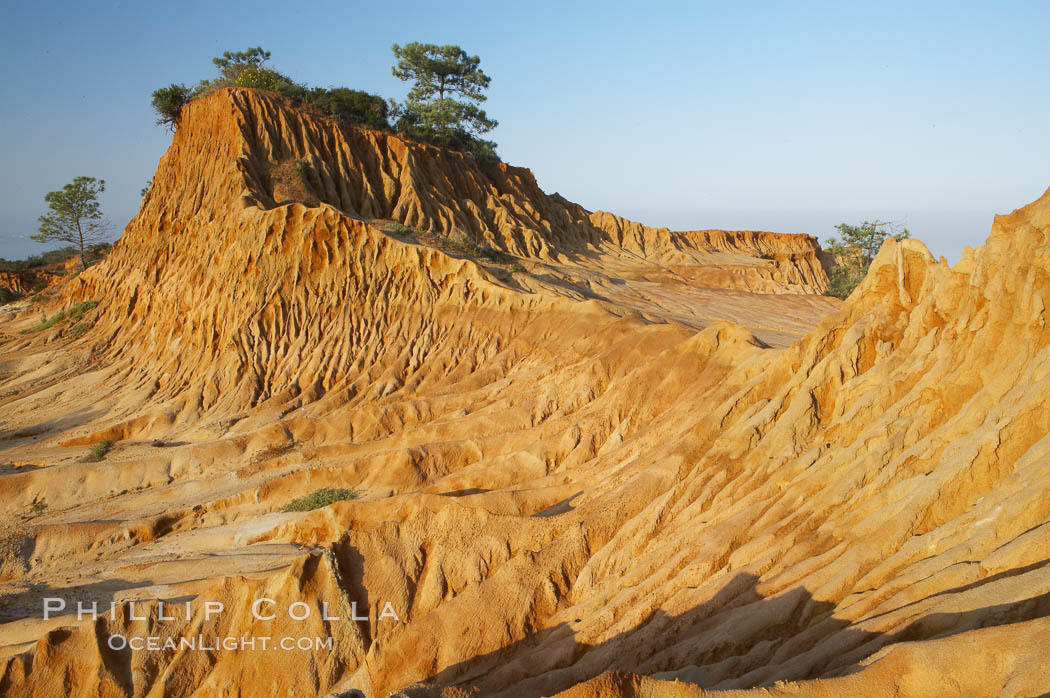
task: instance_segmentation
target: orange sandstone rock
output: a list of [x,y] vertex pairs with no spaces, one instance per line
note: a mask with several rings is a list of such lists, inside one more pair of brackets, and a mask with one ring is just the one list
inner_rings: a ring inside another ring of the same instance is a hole
[[[861,288],[844,304],[815,295],[826,284],[815,241],[807,236],[652,229],[542,193],[529,172],[305,115],[264,93],[230,89],[191,103],[138,215],[106,261],[66,284],[61,301],[99,300],[80,334],[66,324],[22,336],[32,319],[2,321],[0,501],[6,522],[0,541],[0,690],[6,695],[192,696],[323,695],[357,688],[370,696],[676,696],[768,694],[1033,695],[1050,690],[1042,647],[1050,611],[1050,443],[1045,396],[1050,367],[1044,300],[1050,289],[1050,195],[995,222],[989,242],[951,269],[914,240],[886,243]],[[236,635],[332,638],[331,648],[276,651],[111,649],[111,637],[133,635],[174,639]],[[113,619],[40,618],[44,597],[119,604]],[[324,487],[355,488],[361,497],[309,512],[282,511],[288,500]],[[308,619],[256,619],[250,611],[260,598],[314,611]],[[501,264],[448,241],[461,235],[511,256]],[[158,601],[195,603],[189,619],[162,620]],[[86,458],[101,438],[116,441],[101,461]],[[323,603],[354,619],[323,621]],[[224,613],[206,617],[208,601],[223,604]],[[393,223],[424,231],[406,237]]]

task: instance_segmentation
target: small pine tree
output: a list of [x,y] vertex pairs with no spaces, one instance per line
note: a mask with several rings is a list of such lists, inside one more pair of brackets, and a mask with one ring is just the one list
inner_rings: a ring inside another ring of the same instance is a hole
[[828,295],[844,299],[863,281],[873,260],[885,240],[889,237],[899,241],[910,236],[909,230],[896,223],[881,221],[864,221],[860,226],[843,223],[835,226],[841,235],[841,240],[833,237],[828,239],[829,250],[834,260],[829,276]]
[[483,92],[489,85],[491,80],[480,68],[480,57],[469,55],[457,45],[440,46],[413,42],[404,46],[392,45],[397,62],[392,71],[396,78],[414,83],[404,104],[396,105],[397,128],[413,136],[443,145],[466,150],[485,159],[498,159],[495,152],[496,144],[479,137],[497,126],[498,122],[490,118],[478,105],[487,99]]
[[97,196],[105,190],[105,181],[89,177],[80,176],[64,186],[62,190],[50,192],[45,195],[50,211],[46,214],[39,217],[40,226],[37,234],[30,236],[33,240],[44,243],[54,240],[70,243],[78,246],[83,270],[87,268],[85,248],[102,242],[110,229],[110,224],[103,217]]

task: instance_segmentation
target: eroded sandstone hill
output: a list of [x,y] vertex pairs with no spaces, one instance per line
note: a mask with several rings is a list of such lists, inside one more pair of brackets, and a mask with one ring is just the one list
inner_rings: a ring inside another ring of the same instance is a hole
[[[345,130],[251,91],[225,91],[191,104],[140,212],[107,260],[68,284],[66,301],[98,300],[81,322],[32,331],[40,319],[29,314],[3,324],[0,503],[6,518],[0,579],[0,693],[15,696],[316,696],[356,687],[370,696],[696,696],[708,689],[767,689],[817,695],[1036,695],[1050,690],[1043,639],[1050,635],[1050,482],[1045,395],[1050,367],[1044,300],[1050,289],[1050,195],[997,221],[987,244],[950,269],[914,240],[885,245],[862,288],[843,304],[812,294],[826,283],[811,237],[655,230],[543,194],[525,169],[487,165],[387,134]],[[332,637],[331,647],[281,651],[111,648],[113,635],[169,638]],[[39,618],[43,596],[121,606],[97,619]],[[282,512],[288,500],[322,487],[355,487],[363,496],[309,513]],[[281,610],[272,621],[253,618],[251,604],[265,596]],[[108,437],[117,443],[103,459],[87,463],[88,446]],[[163,618],[158,602],[191,601],[191,613]],[[508,257],[470,258],[470,244],[495,247]],[[285,613],[297,601],[314,612],[301,622]],[[322,621],[322,603],[341,621]]]

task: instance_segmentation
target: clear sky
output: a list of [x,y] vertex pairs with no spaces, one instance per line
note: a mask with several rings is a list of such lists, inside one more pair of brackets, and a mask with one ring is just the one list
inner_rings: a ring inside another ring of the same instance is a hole
[[7,2],[0,25],[0,64],[5,92],[0,115],[0,257],[15,258],[47,248],[27,240],[45,209],[43,195],[82,174],[106,179],[103,207],[118,232],[136,212],[141,190],[170,141],[170,133],[155,125],[149,97],[156,87],[213,76],[212,56],[260,44],[272,52],[271,65],[299,82],[322,86],[343,85],[402,99],[408,86],[391,76],[393,42],[455,43],[479,57],[492,80],[486,110],[501,123],[491,135],[505,161],[533,169],[543,190],[654,225],[683,229],[717,227],[833,235],[832,225],[875,217],[901,220],[938,255],[954,260],[963,246],[983,243],[994,215],[1035,200],[1050,186],[1050,2],[550,2],[214,2]]

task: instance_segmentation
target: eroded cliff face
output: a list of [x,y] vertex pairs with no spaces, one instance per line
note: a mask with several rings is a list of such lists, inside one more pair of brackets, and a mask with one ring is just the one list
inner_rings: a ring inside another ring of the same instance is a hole
[[[651,228],[604,212],[590,212],[556,194],[549,196],[541,191],[529,169],[500,164],[483,164],[464,154],[406,140],[392,133],[338,127],[334,122],[290,108],[284,100],[255,91],[230,89],[191,103],[145,203],[140,227],[145,237],[170,231],[156,224],[169,220],[192,221],[205,200],[209,211],[223,211],[236,203],[268,210],[294,202],[313,208],[326,204],[351,218],[394,222],[436,234],[462,236],[479,245],[487,244],[525,258],[562,259],[620,252],[682,266],[741,266],[772,283],[762,290],[793,293],[821,293],[827,282],[817,258],[819,247],[812,236],[753,232],[700,231],[683,233]],[[125,234],[129,247],[136,238]]]
[[[49,285],[61,282],[63,278],[71,273],[70,268],[73,264],[66,263],[54,265],[44,268],[39,268],[10,272],[0,272],[0,289],[5,289],[15,296],[27,296]],[[79,268],[79,257],[71,261]]]
[[[234,123],[240,132],[229,135],[247,144],[251,153],[244,161],[244,176],[258,205],[271,206],[290,200],[306,200],[312,205],[325,202],[353,217],[394,220],[407,226],[437,233],[464,235],[478,244],[489,244],[520,256],[555,257],[621,248],[628,253],[691,264],[715,262],[703,253],[718,251],[742,254],[768,274],[776,265],[760,264],[764,254],[793,254],[799,263],[799,278],[779,279],[781,292],[821,292],[827,281],[812,258],[820,250],[813,236],[747,232],[704,231],[681,233],[648,227],[604,212],[592,213],[556,194],[551,196],[542,192],[530,170],[503,164],[483,164],[466,155],[404,139],[391,133],[333,127],[333,123],[286,107],[285,102],[245,90],[228,92],[219,99],[194,104],[190,108],[232,110],[234,115],[189,114],[188,120],[198,122],[219,119]],[[299,164],[301,185],[273,175],[288,163]],[[202,136],[186,129],[187,142],[200,144]]]
[[[69,285],[66,302],[103,298],[93,351],[101,362],[125,362],[131,371],[121,382],[133,382],[173,419],[241,409],[280,395],[329,390],[357,373],[368,351],[396,352],[394,344],[422,346],[419,363],[433,347],[418,338],[449,335],[446,341],[483,347],[507,333],[467,319],[477,312],[494,311],[509,318],[519,311],[553,310],[567,300],[592,300],[609,313],[652,312],[650,290],[624,286],[614,273],[657,282],[671,276],[690,280],[692,288],[725,288],[757,293],[801,294],[821,291],[826,283],[812,236],[710,231],[682,234],[648,228],[605,213],[592,214],[560,197],[543,194],[528,169],[479,164],[467,155],[404,140],[390,133],[345,128],[288,107],[282,100],[247,90],[228,89],[190,104],[138,214],[106,261]],[[446,237],[467,239],[508,251],[532,273],[515,275],[506,264],[483,266],[426,245],[408,243],[391,233],[393,222]],[[779,302],[789,315],[818,316],[834,307],[831,301],[810,297]],[[762,337],[769,343],[787,343],[802,333],[792,327],[792,335]],[[693,324],[694,328],[725,318],[716,312]],[[132,433],[126,428],[110,434],[124,438]]]
[[[107,260],[67,285],[67,300],[99,299],[81,335],[64,326],[22,336],[32,317],[5,323],[0,404],[4,410],[0,504],[7,520],[0,571],[0,687],[7,695],[188,696],[320,695],[356,687],[370,696],[700,695],[706,689],[748,689],[787,680],[770,691],[880,695],[1029,695],[1048,691],[1046,661],[1032,639],[1050,635],[1048,423],[1043,399],[1050,369],[1044,299],[1049,290],[1050,195],[997,221],[987,244],[950,269],[917,242],[886,243],[864,285],[844,304],[807,293],[824,283],[813,238],[748,232],[654,230],[541,193],[526,169],[479,166],[462,156],[379,133],[345,130],[243,89],[192,103],[139,214]],[[112,637],[332,637],[332,647],[273,651],[112,650]],[[435,233],[470,234],[515,257],[518,270],[391,234],[393,222]],[[119,604],[112,617],[39,619],[43,596]],[[290,499],[322,487],[354,487],[363,496],[308,513],[280,511]],[[253,619],[249,609],[260,597],[313,610],[308,621]],[[191,600],[189,616],[163,620],[158,601]],[[84,462],[87,446],[107,437],[118,443],[102,461]],[[322,621],[323,605],[341,621]]]

